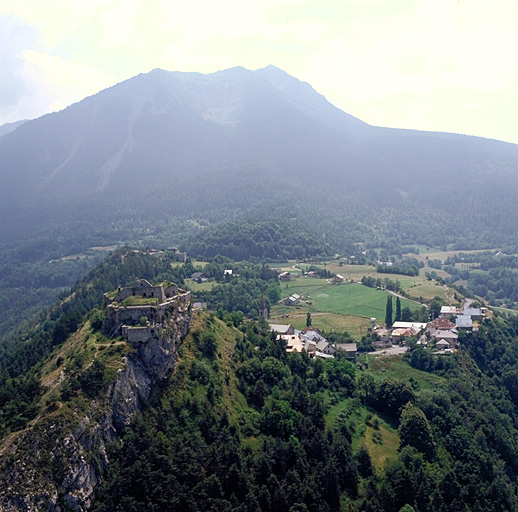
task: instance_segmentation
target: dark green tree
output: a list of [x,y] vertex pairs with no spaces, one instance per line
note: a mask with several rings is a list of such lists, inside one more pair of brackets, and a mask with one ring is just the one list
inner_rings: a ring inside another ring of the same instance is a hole
[[401,302],[399,297],[396,297],[396,304],[395,321],[402,321]]
[[435,296],[432,301],[431,301],[429,310],[430,312],[430,316],[432,320],[438,317],[440,313],[441,308],[443,304],[443,300],[438,296]]
[[312,321],[310,312],[307,312],[306,321],[306,326],[309,327],[312,325]]
[[412,312],[408,306],[406,306],[402,309],[401,314],[401,320],[404,321],[411,321],[413,320],[413,316]]
[[392,299],[392,295],[388,295],[387,300],[386,306],[385,323],[388,329],[392,326],[393,308]]
[[431,427],[423,411],[409,402],[403,408],[401,415],[401,420],[398,432],[400,437],[401,449],[407,445],[412,446],[422,453],[430,460],[435,456],[436,444]]

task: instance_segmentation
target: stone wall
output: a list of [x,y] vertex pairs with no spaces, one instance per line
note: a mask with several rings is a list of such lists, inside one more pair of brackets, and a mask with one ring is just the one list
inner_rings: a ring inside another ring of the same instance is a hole
[[[158,381],[169,376],[174,368],[177,355],[177,346],[189,330],[191,308],[183,306],[189,295],[165,305],[167,309],[159,336],[151,337],[136,346],[124,359],[124,363],[106,393],[92,401],[87,413],[82,410],[75,410],[70,416],[46,415],[22,431],[10,437],[8,442],[0,447],[0,463],[9,469],[0,473],[0,512],[38,512],[42,511],[59,512],[66,510],[77,512],[87,512],[93,504],[94,493],[110,463],[107,454],[106,444],[115,441],[126,427],[130,425],[135,415],[145,402]],[[135,318],[145,312],[146,308],[133,308]],[[49,466],[59,470],[48,471]]]
[[[166,299],[166,294],[162,285],[156,286],[149,285],[148,281],[141,280],[136,286],[121,288],[113,301],[116,302],[122,302],[129,297],[134,296],[157,298],[159,302],[164,302]],[[176,293],[169,295],[171,296],[178,293],[178,287],[176,287]],[[175,289],[172,285],[169,289]]]
[[132,344],[134,343],[145,342],[151,338],[158,338],[162,331],[162,325],[150,325],[138,327],[123,325],[122,328],[122,335],[128,342]]

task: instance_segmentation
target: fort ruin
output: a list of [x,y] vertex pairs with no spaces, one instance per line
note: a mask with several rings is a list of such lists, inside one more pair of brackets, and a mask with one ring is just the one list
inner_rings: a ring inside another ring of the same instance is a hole
[[107,313],[103,328],[103,332],[111,337],[120,335],[131,344],[147,341],[151,338],[159,338],[162,332],[165,320],[169,317],[174,310],[184,310],[189,308],[191,303],[191,292],[180,289],[175,283],[164,283],[157,285],[153,285],[144,279],[137,279],[135,285],[127,287],[121,287],[115,292],[104,294]]

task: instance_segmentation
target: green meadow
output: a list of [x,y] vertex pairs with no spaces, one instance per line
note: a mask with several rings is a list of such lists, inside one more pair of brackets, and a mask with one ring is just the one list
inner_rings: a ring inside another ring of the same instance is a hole
[[[271,319],[284,323],[288,321],[298,328],[305,326],[307,312],[312,315],[312,325],[327,330],[345,330],[355,337],[362,337],[370,323],[370,318],[374,317],[380,322],[384,322],[388,292],[367,287],[355,282],[350,282],[339,284],[333,284],[324,279],[297,278],[281,285],[282,296],[285,297],[297,293],[303,298],[298,306],[286,306],[282,303],[275,305],[271,312]],[[420,309],[419,305],[405,299],[401,299],[402,308],[408,306],[411,310]]]
[[418,276],[409,276],[394,274],[381,274],[376,271],[376,268],[370,265],[344,265],[340,266],[338,262],[331,262],[326,264],[326,268],[333,273],[342,275],[346,281],[353,281],[357,282],[361,281],[362,277],[387,278],[393,281],[398,281],[409,298],[417,301],[430,302],[436,295],[445,299],[448,288],[442,287],[435,281],[431,281],[426,278],[425,272],[429,272],[434,271],[443,278],[449,275],[445,272],[425,267],[421,269]]

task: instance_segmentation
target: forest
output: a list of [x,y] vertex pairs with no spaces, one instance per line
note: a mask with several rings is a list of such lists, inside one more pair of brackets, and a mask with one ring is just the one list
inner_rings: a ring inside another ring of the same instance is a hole
[[460,253],[450,257],[445,262],[442,268],[452,276],[447,282],[454,284],[458,281],[462,282],[464,287],[468,292],[485,300],[492,306],[502,306],[513,309],[518,305],[518,260],[517,254],[506,255],[500,251],[484,251],[472,253]]
[[[415,379],[378,378],[341,357],[331,361],[312,361],[303,354],[287,354],[260,323],[243,324],[241,333],[230,331],[210,315],[198,319],[195,328],[181,349],[183,363],[170,381],[155,396],[141,416],[124,435],[122,448],[114,450],[115,467],[99,491],[93,510],[263,510],[267,511],[332,510],[401,511],[406,505],[408,511],[517,510],[516,491],[517,417],[510,388],[516,393],[516,339],[513,322],[498,319],[466,343],[466,348],[454,359],[425,356],[416,348],[408,356],[408,364],[416,368]],[[374,434],[385,430],[386,421],[397,431],[400,447],[382,470],[375,466],[366,444],[357,436],[367,427]],[[441,384],[437,389],[420,389],[419,372],[432,372]],[[506,356],[479,358],[476,347],[482,344],[490,351],[506,351]],[[333,403],[348,405],[334,421],[330,416]]]
[[[223,280],[205,296],[215,310],[195,313],[190,332],[178,348],[178,363],[172,376],[159,384],[132,424],[125,429],[120,440],[109,445],[109,465],[96,492],[92,511],[200,510],[310,511],[509,511],[518,510],[518,371],[518,317],[497,315],[483,321],[479,331],[464,335],[460,349],[451,357],[438,356],[413,344],[407,355],[381,360],[364,355],[352,362],[339,354],[332,360],[311,359],[304,353],[287,354],[283,343],[275,339],[264,320],[248,320],[250,312],[236,306],[262,296],[273,301],[279,289],[275,274],[262,264],[247,263],[235,264],[220,256],[202,270]],[[23,331],[23,345],[16,336],[1,346],[0,431],[2,437],[28,427],[51,406],[40,402],[45,390],[40,380],[45,362],[89,324],[95,337],[103,323],[103,293],[143,277],[153,282],[170,280],[182,285],[197,268],[192,262],[174,266],[172,253],[160,259],[129,249],[117,252],[89,272],[64,299],[40,315],[37,323]],[[86,407],[104,393],[114,377],[109,357],[116,357],[122,347],[114,346],[89,367],[87,355],[76,351],[58,401],[67,408]],[[225,281],[222,270],[232,264],[240,279]],[[330,338],[341,340],[341,333],[330,333]]]

